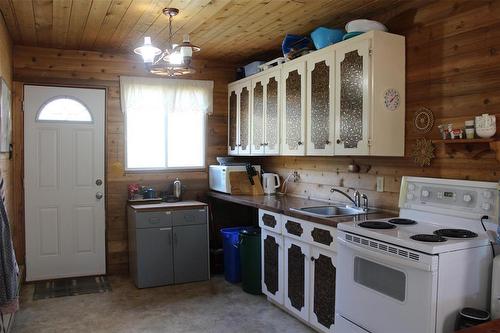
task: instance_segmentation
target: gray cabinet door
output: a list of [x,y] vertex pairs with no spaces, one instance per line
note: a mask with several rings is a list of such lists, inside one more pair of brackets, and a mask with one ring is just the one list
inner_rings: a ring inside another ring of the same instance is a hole
[[136,229],[136,243],[138,256],[137,259],[137,286],[140,288],[158,286],[174,283],[173,264],[172,241],[172,227],[158,228]]
[[199,209],[176,210],[172,212],[172,220],[173,226],[181,226],[201,224],[207,225],[207,212],[205,208]]
[[174,259],[175,283],[181,283],[206,280],[208,279],[208,249],[207,228],[207,224],[201,224],[199,225],[194,225],[174,227]]

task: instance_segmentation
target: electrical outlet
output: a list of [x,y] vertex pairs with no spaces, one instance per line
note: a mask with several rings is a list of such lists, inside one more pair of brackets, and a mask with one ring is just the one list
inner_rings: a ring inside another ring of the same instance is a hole
[[379,192],[384,192],[384,177],[382,176],[377,176],[376,183],[376,191]]
[[300,180],[300,174],[296,171],[294,171],[293,174],[293,182],[299,182]]

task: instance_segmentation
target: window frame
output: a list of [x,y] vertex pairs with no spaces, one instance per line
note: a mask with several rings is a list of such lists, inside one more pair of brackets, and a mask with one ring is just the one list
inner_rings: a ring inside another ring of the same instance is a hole
[[[125,147],[124,156],[124,169],[125,173],[133,174],[134,173],[164,173],[180,171],[200,171],[206,169],[206,163],[207,139],[206,132],[207,134],[208,115],[205,113],[203,113],[203,131],[202,135],[203,139],[202,150],[202,154],[203,162],[201,166],[172,167],[168,167],[136,168],[129,168],[128,163],[128,151],[127,118],[127,111],[124,114],[124,149]],[[168,133],[165,138],[165,151],[166,163],[168,163]],[[167,120],[166,128],[168,131],[168,115]]]
[[[84,102],[77,98],[73,96],[63,95],[59,95],[51,98],[46,101],[41,105],[36,113],[35,118],[35,122],[44,123],[56,123],[77,124],[94,124],[94,118],[92,113],[89,108]],[[41,119],[39,118],[41,113],[45,108],[48,104],[60,99],[69,99],[77,102],[84,106],[90,116],[91,120],[89,121],[62,120],[53,120]]]

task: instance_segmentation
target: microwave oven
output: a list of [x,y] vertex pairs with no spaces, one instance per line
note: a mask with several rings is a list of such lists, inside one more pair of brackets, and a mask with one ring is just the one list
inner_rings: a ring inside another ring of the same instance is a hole
[[[209,165],[209,185],[210,189],[216,191],[231,194],[230,173],[233,172],[246,172],[246,168],[245,165],[230,165],[226,166],[222,165]],[[253,166],[259,175],[261,174],[261,169],[260,165],[253,165]]]

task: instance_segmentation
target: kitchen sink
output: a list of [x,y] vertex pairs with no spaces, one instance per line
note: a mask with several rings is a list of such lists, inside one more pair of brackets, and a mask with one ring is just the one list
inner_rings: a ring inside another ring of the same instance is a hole
[[305,207],[297,208],[290,208],[290,210],[307,215],[322,217],[331,217],[352,215],[363,214],[368,213],[361,208],[346,206],[326,205],[324,206]]

